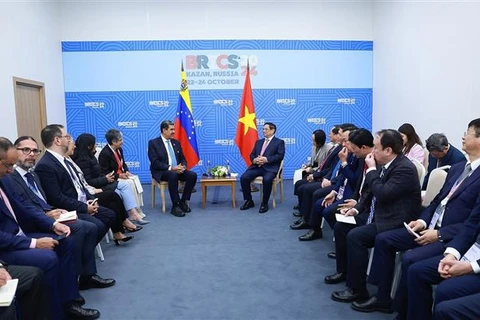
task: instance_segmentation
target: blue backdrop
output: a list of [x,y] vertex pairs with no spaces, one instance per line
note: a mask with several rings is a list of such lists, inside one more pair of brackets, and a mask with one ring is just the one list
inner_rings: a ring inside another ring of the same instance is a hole
[[246,169],[234,142],[247,58],[251,67],[251,78],[258,126],[260,130],[266,120],[277,124],[277,136],[286,142],[285,177],[291,179],[294,170],[300,166],[309,154],[312,131],[320,128],[327,132],[335,124],[351,122],[371,130],[372,114],[372,81],[373,45],[371,41],[356,41],[204,40],[200,41],[131,41],[109,42],[62,42],[68,132],[75,137],[86,131],[95,135],[100,148],[105,144],[104,133],[111,128],[118,128],[123,132],[125,158],[132,172],[138,174],[144,183],[150,182],[149,163],[147,152],[148,140],[158,136],[160,121],[167,119],[174,120],[178,102],[180,83],[180,64],[183,60],[188,79],[201,161],[193,170],[200,174],[204,171],[208,160],[212,165],[230,163],[234,172],[242,172]]

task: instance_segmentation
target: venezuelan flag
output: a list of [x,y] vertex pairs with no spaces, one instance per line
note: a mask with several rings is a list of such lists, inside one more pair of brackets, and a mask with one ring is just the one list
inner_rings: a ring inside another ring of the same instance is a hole
[[175,139],[179,140],[187,163],[187,168],[189,169],[195,166],[199,161],[199,156],[194,121],[186,75],[183,66],[183,62],[182,60],[181,73],[181,84],[180,93],[175,122]]

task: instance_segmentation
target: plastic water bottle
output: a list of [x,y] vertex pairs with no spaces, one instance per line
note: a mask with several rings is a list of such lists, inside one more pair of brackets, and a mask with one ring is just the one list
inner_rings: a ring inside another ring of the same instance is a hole
[[211,171],[211,167],[210,160],[208,160],[207,163],[207,176],[210,177],[212,176]]
[[227,172],[226,175],[228,177],[232,176],[231,175],[230,165],[229,160],[227,160],[226,165]]

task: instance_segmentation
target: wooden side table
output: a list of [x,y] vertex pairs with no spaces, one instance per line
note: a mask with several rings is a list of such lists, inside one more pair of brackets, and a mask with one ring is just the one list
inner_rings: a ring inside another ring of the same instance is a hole
[[207,187],[220,186],[230,186],[231,188],[232,206],[234,209],[236,206],[235,200],[236,186],[236,181],[237,181],[236,177],[202,177],[200,180],[202,191],[202,207],[205,208],[206,206],[207,191]]

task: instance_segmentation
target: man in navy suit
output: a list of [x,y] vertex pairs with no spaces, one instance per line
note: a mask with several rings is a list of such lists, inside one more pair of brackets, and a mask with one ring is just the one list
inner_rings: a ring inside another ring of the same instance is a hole
[[[323,217],[333,230],[336,220],[334,215],[338,209],[353,202],[351,198],[358,200],[361,183],[363,179],[363,174],[365,170],[365,157],[372,152],[373,144],[373,136],[367,129],[358,129],[349,133],[346,145],[338,155],[341,164],[338,176],[332,179],[333,190],[327,196],[316,201],[313,212],[310,216],[308,223],[312,229],[304,235],[298,238],[302,241],[307,241],[322,237],[321,222]],[[355,159],[347,161],[349,157]],[[350,154],[347,158],[347,149]]]
[[[73,243],[69,237],[71,228],[60,223],[29,206],[13,193],[8,181],[0,180],[0,259],[10,264],[34,266],[42,269],[49,292],[51,316],[55,319],[63,319],[63,311],[68,316],[83,319],[94,319],[99,317],[99,311],[91,309],[84,309],[80,304],[84,301],[79,301],[77,278],[74,265]],[[13,144],[6,138],[0,137],[0,178],[11,173],[17,160],[17,151]],[[65,236],[61,241],[54,240],[59,235]]]
[[427,186],[429,177],[432,171],[436,168],[447,165],[453,165],[460,162],[464,162],[466,160],[464,154],[456,148],[449,143],[447,138],[444,134],[440,133],[433,133],[426,141],[426,148],[429,152],[427,173],[424,180],[423,184],[422,189],[425,190]]
[[446,243],[452,240],[463,228],[463,222],[468,218],[478,199],[478,190],[480,186],[480,170],[476,170],[467,181],[461,177],[465,167],[465,161],[454,165],[450,169],[443,187],[428,207],[423,210],[418,220],[409,222],[409,226],[416,232],[420,234],[420,238],[416,238],[403,227],[383,233],[376,238],[375,247],[369,281],[379,287],[377,294],[365,302],[352,304],[355,310],[364,312],[377,311],[390,312],[392,302],[390,298],[390,294],[394,270],[395,256],[397,251],[406,251],[402,258],[402,276],[395,296],[394,309],[399,312],[399,317],[404,319],[407,301],[407,276],[409,267],[415,262],[439,255],[444,251]]
[[[40,152],[37,144],[33,137],[27,136],[22,136],[17,139],[14,144],[17,150],[18,158],[14,172],[4,178],[9,181],[15,193],[20,196],[39,211],[54,219],[58,219],[61,213],[67,211],[63,209],[55,209],[46,202],[47,198],[42,187],[41,183],[33,169],[36,163],[36,159]],[[75,255],[78,274],[80,274],[81,283],[84,290],[85,284],[101,288],[113,285],[115,281],[111,279],[103,279],[97,275],[95,256],[95,248],[97,244],[97,237],[98,231],[96,225],[90,222],[79,219],[75,221],[65,223],[70,227],[72,233],[70,237],[73,241],[75,249]]]
[[98,203],[93,203],[94,198],[81,183],[76,171],[65,157],[71,137],[62,125],[56,124],[51,124],[42,129],[41,134],[42,142],[47,149],[44,155],[37,164],[35,168],[35,172],[39,177],[45,193],[47,197],[47,203],[55,207],[64,209],[70,211],[76,210],[80,219],[94,223],[97,227],[97,242],[101,241],[114,222],[115,218],[115,214],[112,210],[98,205]]
[[[195,186],[197,178],[197,174],[187,169],[187,164],[179,141],[173,138],[175,133],[174,122],[166,120],[160,124],[161,135],[160,137],[150,140],[148,146],[148,154],[150,162],[150,168],[152,176],[157,182],[164,181],[168,182],[170,196],[172,203],[171,214],[178,217],[182,217],[191,210],[187,202],[190,201],[192,191]],[[182,195],[181,199],[178,191],[178,180],[185,181],[184,189]]]
[[[472,245],[480,246],[480,195],[478,185],[470,182],[479,174],[480,158],[480,118],[470,121],[462,142],[463,149],[468,155],[468,160],[464,168],[464,180],[457,189],[463,188],[464,183],[468,186],[468,192],[472,192],[476,195],[474,206],[460,233],[449,242],[443,256],[439,256],[417,262],[410,266],[408,270],[408,319],[427,319],[432,317],[432,285],[439,284],[435,292],[435,304],[448,300],[455,304],[454,299],[469,295],[480,293],[480,258],[478,254],[471,257],[469,261],[462,261],[461,257],[467,252]],[[446,206],[451,205],[448,200]],[[461,303],[457,307],[461,309]],[[416,296],[414,300],[411,295]]]
[[250,155],[250,159],[252,163],[242,175],[240,179],[245,204],[239,210],[246,210],[255,206],[252,198],[250,184],[256,177],[261,176],[263,177],[263,197],[259,212],[260,213],[264,213],[268,211],[268,203],[272,189],[273,181],[275,178],[285,154],[285,145],[284,141],[274,136],[276,132],[276,125],[270,122],[266,122],[263,128],[264,139],[257,140],[253,149]]
[[[365,162],[368,167],[365,177],[365,182],[369,187],[370,192],[363,194],[358,204],[344,213],[346,215],[357,215],[356,220],[359,226],[350,225],[346,232],[347,264],[346,282],[347,288],[342,291],[332,292],[332,299],[341,302],[351,302],[368,298],[369,296],[366,286],[366,275],[368,263],[368,248],[373,247],[376,237],[383,232],[400,227],[404,221],[418,217],[421,207],[421,201],[420,186],[416,169],[412,162],[402,154],[403,144],[402,138],[399,131],[388,129],[379,131],[375,136],[373,152],[365,157]],[[370,207],[364,204],[370,202]]]

